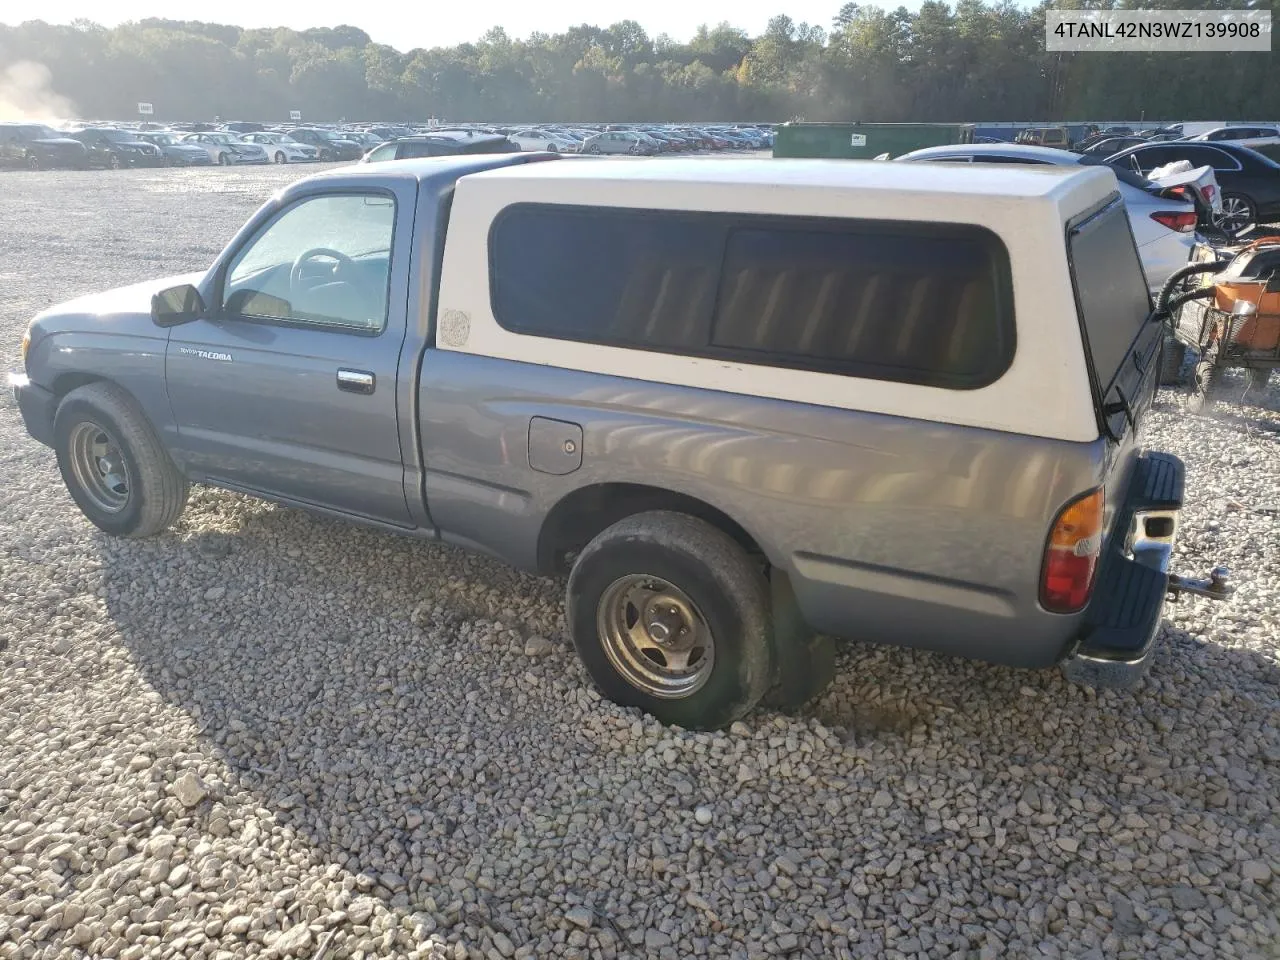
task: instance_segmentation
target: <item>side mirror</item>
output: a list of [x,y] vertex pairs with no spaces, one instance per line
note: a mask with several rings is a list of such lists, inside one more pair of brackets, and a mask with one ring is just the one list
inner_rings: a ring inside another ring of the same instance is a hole
[[158,326],[164,328],[173,327],[196,320],[205,313],[206,307],[197,288],[189,284],[185,284],[164,290],[152,296],[152,320]]

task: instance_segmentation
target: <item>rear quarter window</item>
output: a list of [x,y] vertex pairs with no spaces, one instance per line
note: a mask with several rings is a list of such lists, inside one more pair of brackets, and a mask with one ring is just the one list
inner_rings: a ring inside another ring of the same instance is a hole
[[1069,259],[1086,349],[1095,375],[1100,397],[1105,396],[1147,320],[1151,306],[1145,278],[1122,201],[1117,198],[1106,207],[1071,228],[1068,233]]
[[509,332],[956,389],[983,387],[998,378],[1011,363],[1015,341],[1008,251],[993,233],[978,226],[733,215],[518,204],[505,211],[493,225],[490,240],[492,302],[496,321]]

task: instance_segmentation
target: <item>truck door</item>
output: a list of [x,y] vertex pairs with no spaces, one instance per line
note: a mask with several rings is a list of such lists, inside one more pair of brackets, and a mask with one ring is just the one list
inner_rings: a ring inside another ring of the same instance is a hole
[[207,317],[172,329],[167,351],[166,381],[178,433],[177,451],[193,475],[224,485],[405,526],[413,526],[405,496],[396,397],[397,362],[407,327],[406,309],[416,184],[406,180],[365,187],[320,184],[273,214],[224,258],[210,292]]

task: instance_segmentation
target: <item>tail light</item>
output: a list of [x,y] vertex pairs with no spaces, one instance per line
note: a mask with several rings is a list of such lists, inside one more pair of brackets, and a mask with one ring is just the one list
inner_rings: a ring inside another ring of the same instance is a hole
[[1154,212],[1149,215],[1154,220],[1171,230],[1182,233],[1192,232],[1195,228],[1197,221],[1197,215],[1193,212]]
[[1084,607],[1090,597],[1102,543],[1104,504],[1104,491],[1100,488],[1070,502],[1060,511],[1051,529],[1045,553],[1040,590],[1041,605],[1048,611],[1056,613],[1073,613]]

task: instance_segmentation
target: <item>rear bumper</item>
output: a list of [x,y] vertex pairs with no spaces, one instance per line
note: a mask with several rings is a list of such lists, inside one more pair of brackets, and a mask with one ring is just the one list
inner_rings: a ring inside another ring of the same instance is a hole
[[1127,500],[1102,563],[1084,623],[1062,668],[1068,680],[1090,686],[1127,688],[1136,684],[1145,674],[1156,649],[1164,602],[1168,592],[1168,567],[1183,497],[1185,469],[1178,457],[1163,453],[1149,453],[1139,460]]
[[57,398],[54,393],[33,383],[23,374],[10,373],[9,378],[13,394],[18,406],[28,433],[35,439],[48,446],[54,446],[54,417],[57,405]]

